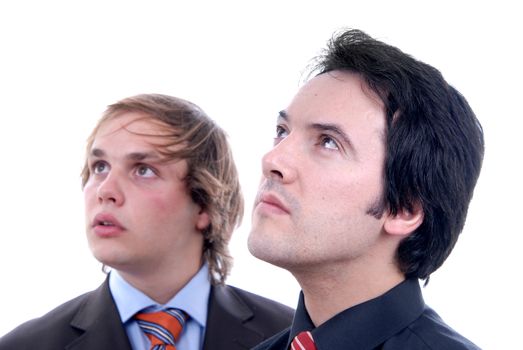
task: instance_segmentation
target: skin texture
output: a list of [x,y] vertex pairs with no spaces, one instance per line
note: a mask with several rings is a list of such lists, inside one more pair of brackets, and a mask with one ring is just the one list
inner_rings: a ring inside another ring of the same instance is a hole
[[[162,140],[157,137],[167,131],[164,125],[139,113],[125,113],[105,122],[97,133],[88,159],[91,175],[84,188],[87,239],[93,255],[102,263],[118,270],[127,281],[160,303],[166,302],[176,294],[201,267],[203,240],[201,232],[209,223],[208,215],[192,201],[186,187],[184,179],[188,167],[184,160],[164,161],[155,146]],[[101,221],[109,221],[112,226],[101,225]]]
[[303,86],[287,108],[279,115],[274,148],[262,158],[263,175],[252,216],[252,229],[249,239],[249,249],[256,257],[289,270],[296,277],[304,292],[306,305],[314,323],[318,325],[344,309],[381,294],[404,279],[395,262],[395,252],[400,240],[410,233],[421,223],[422,213],[400,213],[395,216],[388,215],[386,210],[379,218],[370,213],[379,205],[383,190],[383,183],[385,114],[381,101],[368,89],[356,74],[334,71],[315,77]]

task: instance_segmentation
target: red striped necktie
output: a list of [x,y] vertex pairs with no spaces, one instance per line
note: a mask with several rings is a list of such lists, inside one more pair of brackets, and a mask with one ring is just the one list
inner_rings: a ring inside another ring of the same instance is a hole
[[188,315],[180,309],[170,308],[162,311],[150,313],[137,313],[134,317],[137,321],[139,326],[149,339],[151,343],[150,350],[176,350],[175,343],[179,338]]
[[313,340],[311,332],[307,331],[303,331],[298,334],[293,340],[291,344],[291,350],[317,350],[317,349]]

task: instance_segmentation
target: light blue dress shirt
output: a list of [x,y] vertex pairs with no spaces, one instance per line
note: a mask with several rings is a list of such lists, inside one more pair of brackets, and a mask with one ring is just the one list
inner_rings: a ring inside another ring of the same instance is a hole
[[141,330],[137,323],[133,318],[136,313],[145,309],[149,312],[159,311],[168,307],[172,307],[184,310],[190,316],[186,323],[179,341],[176,345],[177,350],[201,350],[203,345],[207,316],[209,293],[210,295],[210,283],[208,275],[208,268],[205,263],[198,272],[169,302],[164,305],[160,305],[143,293],[135,288],[124,280],[122,276],[115,270],[110,271],[109,282],[110,290],[114,299],[121,319],[130,341],[131,345],[134,350],[150,350],[150,341]]

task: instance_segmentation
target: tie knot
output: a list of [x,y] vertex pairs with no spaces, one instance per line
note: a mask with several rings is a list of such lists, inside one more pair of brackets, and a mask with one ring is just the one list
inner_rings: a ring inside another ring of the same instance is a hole
[[162,311],[149,313],[138,313],[133,317],[137,320],[138,324],[142,330],[151,341],[151,348],[157,345],[169,345],[173,346],[179,337],[188,316],[184,311],[174,308],[170,308]]
[[291,344],[291,349],[294,350],[317,350],[312,335],[310,331],[303,331],[296,335]]

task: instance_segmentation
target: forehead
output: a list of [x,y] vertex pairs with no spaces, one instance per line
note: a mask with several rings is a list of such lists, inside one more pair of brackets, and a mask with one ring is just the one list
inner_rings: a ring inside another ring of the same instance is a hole
[[90,142],[89,141],[87,152],[93,155],[111,153],[113,156],[144,152],[158,156],[166,152],[177,152],[181,147],[179,142],[173,138],[173,131],[171,126],[144,113],[126,112],[101,121]]
[[318,121],[343,125],[348,127],[357,125],[364,126],[383,132],[385,124],[385,109],[382,101],[366,84],[358,74],[339,71],[332,71],[315,77],[306,83],[298,92],[286,110],[286,114],[295,119],[312,122]]
[[94,139],[106,137],[111,135],[119,131],[124,130],[137,135],[150,136],[167,136],[169,133],[169,125],[144,113],[132,112],[125,112],[109,118],[101,122],[94,136]]

